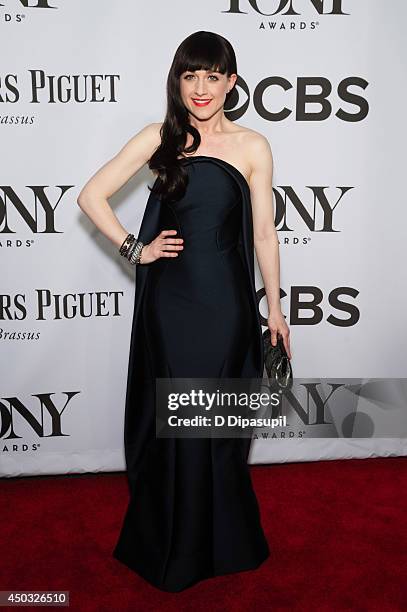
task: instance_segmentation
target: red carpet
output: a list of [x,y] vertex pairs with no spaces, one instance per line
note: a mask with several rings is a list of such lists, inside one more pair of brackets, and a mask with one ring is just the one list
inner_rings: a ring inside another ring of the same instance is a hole
[[370,459],[281,464],[270,466],[251,466],[251,473],[272,555],[258,570],[214,578],[197,584],[190,589],[178,594],[160,592],[110,556],[116,541],[127,504],[127,485],[124,473],[35,477],[3,479],[0,484],[0,527],[1,549],[0,590],[70,590],[70,610],[115,612],[160,610],[251,611],[257,610],[318,612],[323,611],[391,612],[407,610],[407,458],[376,458]]

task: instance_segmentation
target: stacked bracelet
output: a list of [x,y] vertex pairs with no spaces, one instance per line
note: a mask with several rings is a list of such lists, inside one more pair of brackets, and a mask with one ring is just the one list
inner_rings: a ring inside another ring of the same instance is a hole
[[132,265],[138,264],[140,262],[141,252],[144,245],[141,240],[136,239],[133,234],[129,233],[119,249],[120,254],[128,259]]

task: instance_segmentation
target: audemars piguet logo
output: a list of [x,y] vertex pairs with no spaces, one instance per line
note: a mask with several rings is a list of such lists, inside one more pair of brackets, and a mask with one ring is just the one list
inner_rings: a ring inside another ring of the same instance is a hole
[[[47,288],[33,289],[32,293],[2,293],[0,304],[0,322],[11,323],[18,321],[61,321],[65,320],[98,318],[122,317],[121,304],[121,299],[124,295],[124,291],[112,290],[90,291],[86,292],[74,291],[60,293]],[[19,332],[3,329],[0,325],[0,341],[11,340],[31,339],[29,332],[20,332],[26,334],[22,337]]]
[[[19,74],[4,72],[0,74],[0,103],[15,104],[22,101],[32,104],[58,104],[109,103],[117,103],[117,90],[120,74],[59,74],[47,72],[41,69],[27,69],[25,73]],[[11,119],[7,122],[5,115],[3,123],[18,123]],[[25,93],[23,99],[20,89]]]

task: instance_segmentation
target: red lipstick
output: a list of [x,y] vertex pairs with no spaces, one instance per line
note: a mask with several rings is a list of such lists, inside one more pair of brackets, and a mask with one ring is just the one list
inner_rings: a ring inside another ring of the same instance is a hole
[[201,99],[192,99],[192,100],[196,106],[202,107],[207,105],[211,102],[210,98],[209,100]]

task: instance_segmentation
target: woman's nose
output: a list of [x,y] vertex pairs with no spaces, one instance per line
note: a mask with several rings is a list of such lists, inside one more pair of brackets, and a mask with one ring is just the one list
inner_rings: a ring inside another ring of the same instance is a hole
[[205,94],[206,94],[205,82],[198,82],[196,86],[196,94],[201,96]]

